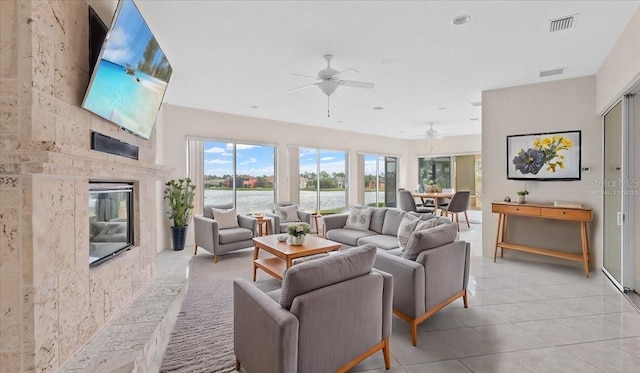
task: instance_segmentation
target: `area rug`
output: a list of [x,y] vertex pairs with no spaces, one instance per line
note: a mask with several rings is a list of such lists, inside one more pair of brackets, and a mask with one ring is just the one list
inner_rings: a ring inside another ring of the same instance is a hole
[[[212,255],[203,253],[193,257],[190,264],[188,290],[162,362],[161,372],[215,372],[219,373],[235,371],[235,358],[233,350],[233,301],[232,284],[234,278],[252,279],[252,251],[243,251],[237,253],[221,256],[218,263],[214,265]],[[265,292],[280,288],[280,282],[259,271],[256,286]]]

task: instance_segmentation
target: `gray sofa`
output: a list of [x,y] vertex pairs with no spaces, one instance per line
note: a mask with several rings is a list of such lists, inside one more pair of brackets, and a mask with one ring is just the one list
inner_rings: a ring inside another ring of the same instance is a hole
[[365,246],[294,265],[285,272],[281,289],[265,294],[253,284],[243,279],[235,279],[233,284],[234,324],[234,347],[237,371],[242,364],[246,372],[312,373],[345,372],[375,352],[382,350],[386,369],[390,369],[389,339],[391,332],[391,315],[393,279],[390,275],[372,269],[377,250],[372,246]]
[[[365,231],[345,228],[349,214],[347,213],[323,216],[324,226],[324,237],[328,239],[342,244],[342,249],[369,244],[373,244],[379,249],[385,250],[396,255],[401,255],[397,234],[400,224],[405,214],[413,214],[425,220],[437,217],[430,213],[426,213],[422,214],[413,212],[407,212],[389,208],[372,208],[373,210],[370,221],[369,230]],[[446,218],[438,218],[438,224],[450,223],[450,220]]]

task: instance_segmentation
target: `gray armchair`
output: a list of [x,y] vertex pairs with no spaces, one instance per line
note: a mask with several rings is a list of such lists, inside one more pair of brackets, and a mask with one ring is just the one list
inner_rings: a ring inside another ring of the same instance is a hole
[[[274,212],[265,212],[265,217],[270,218],[273,225],[270,230],[274,234],[286,233],[287,226],[292,222],[283,222],[280,215]],[[298,210],[297,211],[297,217],[301,222],[305,222],[311,225],[311,218],[312,214],[308,212]],[[292,204],[286,203],[279,203],[275,206],[282,207],[293,206]]]
[[[413,345],[417,345],[417,326],[461,296],[467,309],[467,287],[469,275],[470,253],[470,244],[464,241],[454,241],[457,232],[455,222],[424,230],[414,232],[407,245],[403,257],[378,250],[374,266],[378,270],[391,274],[394,279],[393,313],[402,319],[410,323]],[[411,253],[416,256],[415,261],[410,259]]]
[[218,222],[213,218],[212,208],[227,208],[228,206],[209,206],[204,206],[203,215],[198,215],[194,216],[194,224],[195,244],[194,255],[196,255],[199,246],[214,255],[214,263],[218,263],[218,256],[233,251],[254,246],[253,245],[252,237],[257,237],[258,233],[257,221],[254,217],[237,214],[238,228],[219,229]]
[[388,274],[372,270],[376,249],[372,246],[362,246],[350,250],[294,265],[285,272],[281,290],[266,294],[244,279],[234,279],[234,350],[236,357],[236,370],[242,365],[247,373],[263,372],[272,373],[312,373],[345,372],[379,350],[383,351],[386,369],[390,368],[389,338],[391,331],[391,309],[393,293],[393,278]]

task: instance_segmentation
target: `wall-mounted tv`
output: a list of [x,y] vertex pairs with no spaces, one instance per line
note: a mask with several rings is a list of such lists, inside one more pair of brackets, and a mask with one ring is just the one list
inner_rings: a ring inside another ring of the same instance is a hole
[[96,64],[83,102],[82,107],[120,126],[145,139],[149,139],[172,72],[172,67],[134,3],[130,0],[120,0],[112,23],[102,47],[99,58]]
[[559,180],[581,180],[581,131],[575,130],[573,131],[555,132],[507,136],[507,178],[513,180],[538,180],[542,181]]

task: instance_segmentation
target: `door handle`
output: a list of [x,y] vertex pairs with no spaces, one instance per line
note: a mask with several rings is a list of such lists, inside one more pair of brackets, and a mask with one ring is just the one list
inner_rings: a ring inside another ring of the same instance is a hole
[[624,216],[623,212],[617,212],[617,225],[619,226],[623,225],[624,221]]

